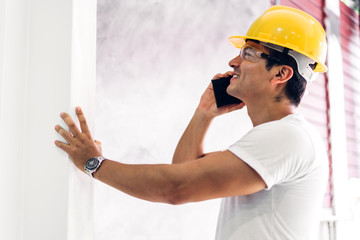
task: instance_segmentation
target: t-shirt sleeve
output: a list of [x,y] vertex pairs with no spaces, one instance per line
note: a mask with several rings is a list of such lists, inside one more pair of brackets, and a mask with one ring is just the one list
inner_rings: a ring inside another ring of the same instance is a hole
[[286,123],[282,123],[277,121],[263,124],[255,127],[242,138],[227,149],[230,151],[255,170],[262,178],[267,185],[266,189],[270,189],[273,185],[288,182],[300,178],[306,174],[309,168],[314,152],[313,145],[309,137],[304,130],[292,124]]

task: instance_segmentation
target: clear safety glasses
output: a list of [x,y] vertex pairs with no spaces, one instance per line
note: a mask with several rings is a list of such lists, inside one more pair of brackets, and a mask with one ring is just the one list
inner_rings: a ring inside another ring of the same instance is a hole
[[241,49],[240,52],[240,57],[244,60],[256,63],[261,61],[263,52],[247,44],[244,44]]
[[[297,52],[288,49],[288,55],[295,59],[297,66],[297,70],[295,73],[299,72],[299,73],[306,81],[311,82],[316,79],[318,73],[313,71],[316,67],[317,63],[313,60]],[[261,61],[262,58],[280,65],[287,65],[287,63],[280,59],[276,57],[271,56],[252,46],[247,44],[242,46],[240,53],[240,57],[245,60],[256,63]],[[265,46],[279,52],[284,52],[285,48],[280,46],[268,43],[261,43]]]
[[244,60],[256,63],[261,61],[261,59],[266,59],[270,61],[274,61],[280,63],[282,62],[278,59],[270,56],[248,44],[244,44],[241,49],[240,52],[240,57]]

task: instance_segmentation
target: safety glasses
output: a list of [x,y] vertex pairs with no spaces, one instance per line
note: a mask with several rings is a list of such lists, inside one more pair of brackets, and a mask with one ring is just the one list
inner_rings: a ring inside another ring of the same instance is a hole
[[270,61],[275,61],[279,63],[281,63],[282,62],[278,59],[270,56],[250,45],[246,44],[244,44],[241,49],[240,52],[240,57],[244,60],[256,63],[261,61],[262,59],[266,59]]

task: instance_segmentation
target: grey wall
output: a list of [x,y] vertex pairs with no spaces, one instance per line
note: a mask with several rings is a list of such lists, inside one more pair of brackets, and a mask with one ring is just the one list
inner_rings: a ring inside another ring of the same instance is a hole
[[[239,52],[226,41],[229,36],[245,34],[252,21],[270,6],[270,1],[264,0],[139,0],[98,0],[97,75],[97,114],[95,130],[95,137],[103,142],[103,153],[109,158],[126,163],[170,163],[176,144],[190,119],[203,92],[215,74],[231,70],[227,62]],[[95,182],[95,235],[97,240],[128,239],[213,239],[215,231],[219,204],[219,200],[176,206],[150,203],[130,197],[101,183]],[[251,126],[245,110],[217,118],[209,131],[205,144],[206,151],[223,150],[242,136]]]

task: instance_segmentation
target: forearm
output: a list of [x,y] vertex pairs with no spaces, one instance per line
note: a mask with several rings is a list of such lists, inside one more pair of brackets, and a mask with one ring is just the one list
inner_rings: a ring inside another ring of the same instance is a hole
[[204,155],[203,146],[203,141],[206,133],[210,125],[213,118],[207,114],[203,111],[197,109],[194,114],[190,122],[182,136],[175,150],[172,163],[174,164],[181,163],[191,160],[198,159]]
[[179,176],[178,175],[174,165],[161,164],[153,165],[138,165],[124,164],[110,160],[105,160],[99,169],[93,174],[94,178],[131,196],[145,200],[155,202],[174,203],[173,194],[176,187]]

